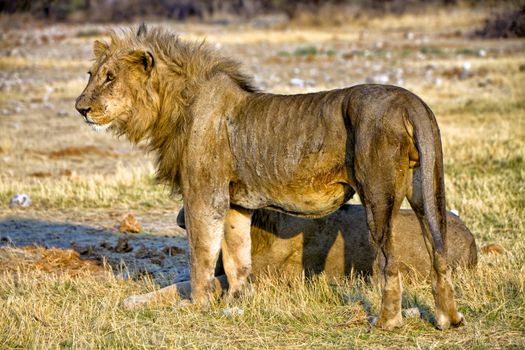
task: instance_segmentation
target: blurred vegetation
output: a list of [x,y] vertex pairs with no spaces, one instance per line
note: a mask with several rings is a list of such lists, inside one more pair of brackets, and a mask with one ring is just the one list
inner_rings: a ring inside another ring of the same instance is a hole
[[147,17],[166,18],[181,20],[192,19],[210,21],[218,17],[231,16],[250,18],[261,15],[278,13],[283,14],[292,19],[305,12],[311,12],[315,14],[322,8],[328,7],[337,8],[342,6],[356,9],[355,13],[358,17],[361,10],[394,13],[400,13],[411,11],[430,6],[458,6],[462,5],[491,6],[507,3],[520,5],[520,1],[470,0],[373,0],[369,1],[359,0],[294,0],[290,1],[280,0],[151,0],[147,1],[135,0],[122,0],[118,1],[108,0],[0,0],[0,13],[28,13],[36,18],[49,20],[79,22],[87,20],[101,22],[124,21]]

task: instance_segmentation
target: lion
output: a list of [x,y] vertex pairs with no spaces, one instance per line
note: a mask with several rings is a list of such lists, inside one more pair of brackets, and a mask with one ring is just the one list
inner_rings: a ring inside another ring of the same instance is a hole
[[[278,272],[288,276],[301,276],[304,272],[306,277],[323,273],[328,277],[347,275],[353,272],[367,276],[372,274],[373,255],[369,239],[365,210],[362,206],[346,204],[332,214],[318,219],[308,219],[291,216],[270,210],[260,209],[254,211],[250,230],[251,238],[252,269],[255,278],[269,272]],[[402,232],[404,239],[394,243],[394,251],[400,262],[400,271],[417,277],[426,276],[430,268],[430,261],[417,217],[411,210],[401,209],[395,219],[393,229],[394,235]],[[453,268],[460,266],[474,268],[477,263],[477,246],[473,235],[457,215],[447,211],[447,243],[449,247],[447,258],[449,266]],[[173,297],[188,298],[190,294],[190,286],[187,280],[175,284],[147,294],[128,297],[123,303],[128,308],[134,308],[146,304],[151,304],[173,299]],[[220,257],[216,269],[215,285],[219,288],[218,293],[222,293],[227,290],[227,279],[224,273]],[[177,219],[179,226],[185,229],[184,209],[180,209]]]
[[209,304],[214,278],[214,269],[221,249],[229,287],[228,296],[235,296],[251,288],[249,281],[252,273],[250,231],[253,210],[266,208],[301,217],[322,217],[338,209],[357,192],[364,206],[373,249],[375,274],[382,287],[381,306],[376,326],[388,330],[402,325],[401,302],[402,287],[399,272],[399,260],[393,249],[394,242],[404,237],[392,235],[393,222],[405,197],[420,220],[432,260],[431,282],[436,308],[436,328],[441,329],[462,325],[464,317],[456,308],[450,271],[447,267],[446,219],[442,148],[439,129],[432,111],[419,97],[400,87],[370,84],[308,94],[279,95],[258,91],[238,63],[211,50],[204,44],[184,42],[174,34],[161,28],[148,29],[142,25],[137,32],[127,30],[111,34],[111,42],[94,41],[95,60],[89,71],[89,81],[75,104],[87,124],[98,130],[111,130],[135,143],[146,141],[157,157],[157,178],[169,184],[173,192],[182,194],[186,210],[185,218],[190,246],[192,303],[204,307]]

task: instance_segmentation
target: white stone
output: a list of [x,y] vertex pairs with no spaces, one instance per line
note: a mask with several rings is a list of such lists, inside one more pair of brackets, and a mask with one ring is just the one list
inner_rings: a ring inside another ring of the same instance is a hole
[[15,194],[12,198],[9,205],[11,208],[18,207],[27,207],[31,206],[32,202],[30,196],[26,194]]
[[226,308],[221,311],[222,315],[229,317],[236,316],[242,316],[244,315],[244,311],[242,308],[236,307],[232,307],[230,308]]
[[289,83],[291,86],[300,87],[304,87],[305,85],[305,81],[299,78],[293,78],[291,79],[290,79]]

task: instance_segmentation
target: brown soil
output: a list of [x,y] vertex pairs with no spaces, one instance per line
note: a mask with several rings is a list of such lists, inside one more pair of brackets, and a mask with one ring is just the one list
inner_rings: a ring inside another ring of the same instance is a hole
[[86,273],[101,273],[105,271],[101,263],[98,261],[82,259],[79,253],[71,249],[51,248],[30,246],[21,248],[9,247],[0,247],[0,272],[10,272],[34,270],[42,271],[48,273],[64,273],[71,276],[75,276]]

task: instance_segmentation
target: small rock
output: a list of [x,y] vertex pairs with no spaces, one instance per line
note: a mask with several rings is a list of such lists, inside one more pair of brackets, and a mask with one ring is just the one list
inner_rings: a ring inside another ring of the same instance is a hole
[[148,248],[143,245],[142,244],[135,254],[135,257],[139,259],[146,258],[150,258],[154,256],[154,251]]
[[159,256],[160,257],[154,257],[150,259],[150,262],[157,265],[162,265],[163,260],[164,260],[163,258]]
[[289,83],[291,86],[300,87],[302,87],[301,88],[305,86],[305,81],[299,78],[294,78],[290,79]]
[[120,253],[124,253],[131,252],[133,249],[133,247],[129,244],[127,236],[123,236],[118,239],[117,244],[114,249],[115,252]]
[[178,255],[184,253],[184,250],[178,247],[174,246],[165,246],[167,247],[163,248],[162,252],[167,255],[170,256]]
[[463,80],[464,79],[468,78],[471,74],[471,68],[472,66],[470,62],[464,62],[462,66],[462,70],[459,76],[459,78]]
[[1,237],[0,240],[1,243],[4,243],[10,245],[14,245],[14,244],[10,237]]
[[130,213],[121,221],[119,228],[119,232],[124,233],[139,233],[142,229],[140,224],[138,222],[134,215]]
[[76,249],[79,254],[83,256],[91,256],[95,254],[96,252],[96,250],[94,246],[92,245],[87,245],[89,246],[79,247]]
[[402,310],[402,313],[403,317],[408,318],[419,318],[421,317],[421,313],[419,309],[420,308],[415,307],[414,308],[410,308]]
[[103,241],[100,243],[100,247],[111,251],[112,250],[114,249],[112,245],[108,242],[107,241]]
[[244,314],[244,310],[238,307],[233,307],[229,308],[226,308],[221,311],[221,314],[228,317],[237,316],[243,316]]
[[21,207],[25,208],[31,206],[32,202],[30,197],[26,194],[15,194],[12,198],[9,205],[10,208]]
[[482,254],[495,254],[499,255],[504,253],[506,251],[505,250],[501,245],[493,243],[483,246],[480,250]]

